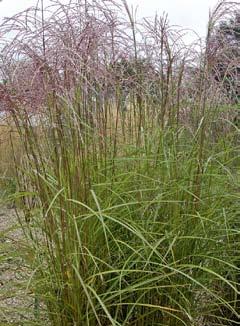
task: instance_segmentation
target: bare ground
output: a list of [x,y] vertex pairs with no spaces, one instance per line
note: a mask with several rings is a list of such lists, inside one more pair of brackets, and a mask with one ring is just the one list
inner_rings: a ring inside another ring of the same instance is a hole
[[31,266],[27,265],[25,257],[29,255],[23,233],[19,224],[15,210],[0,206],[0,326],[7,325],[16,325],[20,326],[31,325],[40,325],[39,320],[37,322],[35,299],[31,289],[29,280],[31,279],[32,271]]

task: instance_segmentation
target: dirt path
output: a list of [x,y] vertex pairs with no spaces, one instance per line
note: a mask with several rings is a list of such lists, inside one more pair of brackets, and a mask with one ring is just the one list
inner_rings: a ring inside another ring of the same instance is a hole
[[21,326],[30,325],[39,325],[34,316],[34,297],[28,287],[28,282],[32,273],[31,268],[27,266],[26,261],[24,258],[24,248],[26,248],[23,234],[19,226],[16,214],[14,210],[5,208],[0,206],[0,326],[7,325],[17,325]]

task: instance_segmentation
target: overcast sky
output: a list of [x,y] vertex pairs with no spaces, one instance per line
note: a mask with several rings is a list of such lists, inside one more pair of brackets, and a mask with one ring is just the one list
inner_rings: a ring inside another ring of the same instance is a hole
[[[199,34],[200,38],[205,36],[209,12],[210,9],[214,8],[218,0],[127,0],[129,5],[133,5],[134,7],[138,6],[138,13],[139,17],[153,16],[157,11],[160,15],[164,12],[168,13],[171,25],[179,25],[182,27],[192,29]],[[3,0],[0,3],[0,19],[7,16],[10,16],[18,12],[36,4],[38,2],[35,0]],[[44,0],[46,4],[51,0]],[[68,0],[62,0],[65,2]]]

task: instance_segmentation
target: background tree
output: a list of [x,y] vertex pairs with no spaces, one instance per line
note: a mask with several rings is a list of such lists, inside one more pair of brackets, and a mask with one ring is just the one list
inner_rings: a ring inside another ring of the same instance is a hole
[[215,62],[213,70],[214,72],[214,77],[218,82],[222,83],[229,99],[234,103],[239,103],[240,99],[240,12],[235,10],[233,17],[227,18],[219,23],[214,32],[211,40],[212,54],[215,58]]

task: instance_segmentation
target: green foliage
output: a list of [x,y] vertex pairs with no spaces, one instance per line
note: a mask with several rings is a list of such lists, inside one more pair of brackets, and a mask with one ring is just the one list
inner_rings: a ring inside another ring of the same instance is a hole
[[10,177],[2,176],[0,180],[0,189],[1,189],[0,193],[0,197],[2,197],[2,199],[6,200],[10,199],[11,195],[15,194],[17,190],[16,182],[17,184],[16,178],[12,177]]
[[[29,240],[30,256],[26,257],[33,270],[27,287],[36,295],[35,310],[37,318],[42,301],[48,310],[48,325],[105,326],[180,326],[231,325],[239,320],[240,303],[239,276],[240,263],[239,222],[239,129],[225,118],[226,111],[218,97],[219,91],[211,81],[212,68],[207,49],[194,72],[194,80],[197,84],[188,80],[193,74],[186,72],[186,61],[190,58],[181,54],[182,44],[177,49],[177,42],[164,19],[156,18],[153,26],[149,25],[147,30],[156,42],[156,60],[159,64],[159,74],[155,84],[146,86],[149,81],[137,73],[145,69],[145,62],[138,59],[138,47],[135,24],[126,3],[124,2],[132,29],[132,38],[129,42],[135,55],[134,65],[122,59],[116,67],[117,73],[112,75],[116,88],[114,94],[108,96],[100,91],[103,80],[96,75],[97,83],[91,75],[91,63],[104,57],[95,52],[88,67],[89,54],[84,61],[84,66],[72,79],[74,53],[66,55],[64,61],[70,58],[72,68],[64,70],[64,80],[75,80],[72,88],[56,88],[51,68],[54,59],[41,76],[45,83],[53,82],[55,87],[46,89],[45,103],[35,120],[30,118],[28,108],[24,102],[11,112],[18,131],[24,154],[25,163],[18,174],[19,191],[14,198],[24,201],[22,227]],[[131,82],[134,75],[136,84],[131,90],[124,110],[120,109],[125,83],[124,74]],[[211,43],[209,26],[207,46]],[[161,97],[154,100],[152,92]]]
[[[36,169],[32,170],[31,178],[37,186],[42,210],[35,210],[31,220],[24,226],[33,237],[33,244],[36,249],[36,270],[32,285],[37,297],[44,301],[48,308],[50,321],[52,325],[163,325],[192,325],[202,318],[207,322],[228,324],[238,315],[239,239],[239,196],[236,190],[240,185],[231,164],[235,157],[235,149],[228,140],[224,150],[220,138],[213,148],[211,142],[206,142],[203,152],[201,172],[199,172],[199,140],[197,132],[191,141],[185,130],[148,128],[142,131],[142,141],[140,145],[125,143],[120,137],[116,156],[110,134],[104,141],[109,146],[104,157],[98,151],[95,130],[87,128],[81,134],[85,140],[81,148],[84,153],[84,161],[77,149],[76,129],[69,131],[67,126],[71,121],[71,115],[66,111],[65,127],[61,129],[61,139],[58,148],[61,154],[53,152],[55,139],[41,137],[42,153]],[[61,107],[62,114],[69,108]],[[39,238],[38,233],[43,233],[44,239]]]

